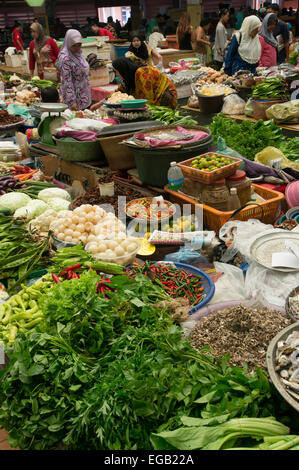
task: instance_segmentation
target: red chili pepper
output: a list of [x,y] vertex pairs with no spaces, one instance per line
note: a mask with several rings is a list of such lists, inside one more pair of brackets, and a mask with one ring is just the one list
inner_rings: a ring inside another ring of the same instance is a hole
[[67,268],[68,269],[65,269],[66,272],[71,271],[75,271],[73,270],[78,269],[82,266],[81,265],[79,262],[78,264],[76,264]]
[[72,278],[72,272],[70,271],[68,271],[67,276],[67,280],[71,280]]
[[57,284],[61,282],[57,275],[53,274],[52,275],[52,279],[53,279],[56,284],[57,282]]

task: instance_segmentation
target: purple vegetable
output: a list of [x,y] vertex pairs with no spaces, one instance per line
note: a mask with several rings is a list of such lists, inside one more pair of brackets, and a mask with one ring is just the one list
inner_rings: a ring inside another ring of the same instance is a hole
[[14,188],[16,185],[16,181],[10,181],[12,182],[8,182],[7,187],[10,188]]
[[2,195],[6,194],[6,191],[1,189],[0,190],[0,195]]

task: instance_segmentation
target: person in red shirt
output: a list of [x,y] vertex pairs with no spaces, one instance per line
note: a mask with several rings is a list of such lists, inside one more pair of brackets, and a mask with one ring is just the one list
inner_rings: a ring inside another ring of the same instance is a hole
[[33,77],[34,73],[35,65],[37,65],[38,76],[42,79],[44,78],[44,68],[47,67],[54,67],[54,66],[59,54],[59,49],[55,40],[45,34],[44,30],[41,24],[37,23],[33,23],[30,28],[33,39],[30,44],[29,49],[29,65],[31,77]]
[[13,44],[17,51],[22,51],[24,50],[24,46],[22,38],[20,33],[22,28],[23,27],[19,24],[16,24],[14,29],[12,33],[12,38]]
[[91,27],[92,30],[95,35],[102,36],[108,36],[110,40],[114,40],[115,38],[113,34],[108,30],[104,28],[100,28],[97,24],[93,24]]

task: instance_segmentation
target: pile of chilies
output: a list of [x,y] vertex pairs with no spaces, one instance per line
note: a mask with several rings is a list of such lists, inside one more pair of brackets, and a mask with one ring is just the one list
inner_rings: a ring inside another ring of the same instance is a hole
[[[80,279],[80,275],[74,271],[81,269],[81,265],[82,264],[78,263],[63,270],[58,276],[54,274],[52,274],[52,278],[54,282],[58,284],[62,282],[60,278],[64,279],[62,280]],[[112,281],[108,278],[101,278],[101,279],[97,284],[97,292],[100,294],[106,294],[109,292],[117,292],[117,290],[113,289],[110,288],[109,285]],[[105,295],[105,297],[109,299],[110,297]],[[88,269],[92,269],[91,267]]]
[[182,297],[186,298],[189,302],[190,307],[204,300],[204,288],[199,277],[192,274],[189,274],[182,270],[180,270],[175,267],[167,265],[159,265],[146,262],[142,266],[136,263],[127,271],[127,275],[132,278],[135,278],[139,273],[149,277],[154,282],[164,289],[170,296],[175,298]]

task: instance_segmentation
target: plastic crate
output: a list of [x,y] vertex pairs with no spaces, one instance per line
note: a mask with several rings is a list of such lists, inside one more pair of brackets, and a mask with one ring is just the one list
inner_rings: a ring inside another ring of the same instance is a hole
[[194,158],[189,159],[179,163],[178,164],[184,176],[192,180],[200,182],[205,184],[209,184],[213,182],[230,176],[234,174],[237,170],[242,160],[232,157],[228,157],[227,155],[223,155],[219,153],[213,152],[208,152],[200,155],[201,158],[205,158],[212,155],[215,155],[231,160],[231,164],[222,167],[210,172],[205,172],[199,169],[194,168],[190,166],[194,159]]
[[[257,219],[266,224],[272,224],[275,220],[277,212],[280,210],[280,204],[284,199],[284,194],[253,184],[252,185],[256,193],[266,200],[258,204],[249,205],[236,214],[233,218],[235,220],[247,221],[250,219]],[[223,212],[206,205],[202,204],[183,193],[179,191],[174,191],[170,190],[168,185],[163,188],[170,197],[171,202],[177,203],[178,205],[190,204],[193,211],[197,205],[202,205],[203,209],[203,222],[205,227],[210,230],[214,231],[218,234],[220,229],[232,216],[235,212]]]

